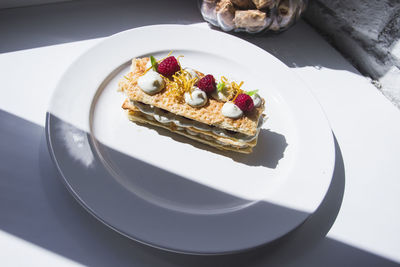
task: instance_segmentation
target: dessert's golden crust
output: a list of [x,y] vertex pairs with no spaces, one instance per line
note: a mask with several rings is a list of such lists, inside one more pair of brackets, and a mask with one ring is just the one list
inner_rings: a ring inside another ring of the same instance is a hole
[[130,111],[128,111],[128,118],[132,121],[141,123],[146,124],[148,124],[166,129],[172,132],[182,135],[186,137],[197,141],[208,145],[224,151],[231,151],[243,153],[248,154],[252,152],[252,147],[250,147],[240,148],[232,146],[225,146],[212,141],[203,139],[197,136],[191,135],[185,132],[177,130],[172,129],[168,126],[163,124],[156,121],[150,120],[140,115],[144,113],[137,112],[137,113]]
[[168,88],[166,88],[159,93],[153,95],[149,95],[142,91],[137,85],[137,80],[146,70],[146,65],[149,59],[150,58],[143,58],[141,59],[133,59],[132,64],[132,70],[119,84],[119,89],[127,94],[128,98],[132,100],[137,101],[163,109],[175,114],[207,124],[249,135],[255,135],[257,132],[257,127],[259,118],[264,110],[264,98],[262,101],[262,105],[238,119],[234,119],[228,118],[222,115],[221,110],[224,103],[211,98],[210,98],[205,106],[200,108],[194,108],[185,103],[180,102],[172,96],[167,95]]
[[[252,147],[256,146],[257,142],[257,138],[256,138],[249,142],[240,141],[236,139],[227,137],[220,136],[208,131],[204,131],[197,129],[193,127],[187,127],[187,129],[193,132],[205,135],[214,139],[219,142],[239,148],[246,146],[251,147]],[[153,121],[146,118],[147,116],[145,115],[138,109],[133,105],[131,104],[129,100],[127,100],[123,102],[122,108],[130,112],[129,114],[130,116],[139,117],[144,119],[147,121]],[[157,123],[157,125],[161,125],[166,126],[163,128],[166,128],[174,132],[175,132],[178,127],[178,126],[171,122],[170,124],[166,125],[161,123]]]

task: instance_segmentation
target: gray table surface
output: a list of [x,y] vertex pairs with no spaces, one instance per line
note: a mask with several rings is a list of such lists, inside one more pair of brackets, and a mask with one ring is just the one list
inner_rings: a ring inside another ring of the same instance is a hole
[[[183,255],[159,250],[138,243],[120,235],[99,222],[82,208],[69,193],[63,184],[52,162],[47,149],[44,128],[0,109],[0,229],[25,240],[84,265],[95,266],[266,266],[341,266],[397,266],[394,262],[325,236],[334,223],[340,209],[344,193],[345,181],[345,171],[340,147],[336,141],[336,164],[332,183],[323,202],[316,212],[302,225],[283,238],[258,249],[239,254],[219,256],[199,256]],[[0,10],[0,52],[10,52],[30,48],[107,36],[120,31],[144,25],[167,23],[189,24],[203,21],[199,13],[196,1],[175,1],[74,1],[57,4],[15,9]],[[240,36],[270,52],[290,67],[306,64],[301,54],[291,53],[296,47],[296,42],[304,42],[302,34],[310,32],[311,36],[315,35],[311,28],[302,21],[287,32],[280,35],[269,34],[265,36]],[[320,57],[318,64],[341,70],[341,65]]]

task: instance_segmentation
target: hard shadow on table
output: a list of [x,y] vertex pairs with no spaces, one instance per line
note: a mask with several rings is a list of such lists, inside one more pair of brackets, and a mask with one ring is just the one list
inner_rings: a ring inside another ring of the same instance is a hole
[[262,266],[398,266],[394,262],[326,237],[325,236],[333,223],[340,208],[344,189],[344,168],[339,146],[336,141],[336,163],[334,176],[327,195],[316,213],[297,229],[285,237],[267,246],[241,254],[222,256],[197,256],[183,255],[162,251],[145,246],[124,237],[105,226],[85,211],[66,190],[48,154],[43,128],[39,126],[2,111],[0,111],[0,159],[2,163],[0,167],[0,230],[4,231],[82,264],[92,266]]
[[[197,0],[148,1],[110,0],[95,1],[91,0],[82,0],[29,7],[0,10],[0,35],[3,39],[0,43],[0,52],[6,52],[90,39],[109,36],[118,32],[137,27],[158,24],[190,24],[204,22],[198,9]],[[321,36],[311,28],[302,20],[288,30],[279,34],[269,33],[261,35],[251,35],[240,33],[233,34],[256,45],[270,53],[292,68],[311,66],[318,69],[325,68],[344,70],[360,75],[358,71],[350,64],[344,60],[342,56],[326,42],[321,41]]]
[[[190,175],[184,176],[160,167],[128,152],[123,152],[109,143],[105,143],[52,113],[47,113],[48,141],[68,188],[80,203],[100,220],[127,235],[150,244],[168,249],[186,252],[209,253],[240,250],[277,239],[302,223],[309,216],[308,212],[264,200],[253,201],[251,197],[243,198],[247,191],[239,192],[227,184],[200,182]],[[175,151],[171,149],[160,165],[176,162]],[[240,177],[235,184],[237,188],[245,188],[253,177]],[[210,179],[218,181],[220,177],[213,171],[209,170]],[[190,158],[196,158],[195,151],[184,154]],[[229,177],[231,171],[228,164],[224,173]],[[253,230],[247,233],[243,232],[243,225]],[[264,175],[265,180],[273,179],[273,175]],[[155,153],[163,147],[157,147],[149,153]],[[140,140],[133,139],[125,142],[136,142]]]
[[213,147],[201,143],[175,133],[173,133],[165,129],[147,124],[137,123],[138,125],[154,130],[160,135],[167,136],[177,142],[185,143],[195,147],[198,149],[204,150],[230,158],[234,161],[240,163],[250,166],[261,166],[269,168],[276,168],[279,162],[284,156],[285,149],[288,145],[285,136],[268,129],[261,129],[259,135],[257,145],[251,154],[245,154],[228,151],[223,151]]
[[28,7],[0,10],[0,52],[8,52],[83,40],[104,37],[126,30],[142,26],[160,24],[188,24],[202,22],[202,18],[197,6],[197,0],[140,1],[118,0],[81,0]]

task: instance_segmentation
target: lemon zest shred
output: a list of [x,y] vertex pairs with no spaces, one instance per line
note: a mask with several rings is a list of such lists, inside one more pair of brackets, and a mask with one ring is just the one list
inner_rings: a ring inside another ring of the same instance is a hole
[[180,67],[181,69],[181,65],[179,59],[185,57],[183,55],[179,55],[176,59],[178,63],[178,64]]
[[225,76],[221,76],[221,82],[225,84],[224,90],[226,91],[228,100],[233,101],[236,99],[238,95],[244,92],[241,88],[243,86],[244,82],[242,80],[239,84],[234,81],[232,81],[230,82]]
[[237,91],[237,92],[235,96],[232,100],[233,103],[238,96],[240,92],[241,91]]
[[157,63],[163,62],[162,61],[170,56],[173,52],[173,50],[171,50],[167,55],[167,56],[157,61]]
[[144,73],[143,74],[143,75],[147,73],[152,67],[148,67],[150,68],[146,69]]
[[184,93],[189,93],[191,97],[191,94],[193,87],[197,80],[197,77],[191,78],[190,73],[185,70],[181,69],[172,76],[172,80],[167,79],[167,85],[168,89],[167,94],[168,96],[172,96],[178,99],[178,100],[182,100],[182,95],[183,97]]

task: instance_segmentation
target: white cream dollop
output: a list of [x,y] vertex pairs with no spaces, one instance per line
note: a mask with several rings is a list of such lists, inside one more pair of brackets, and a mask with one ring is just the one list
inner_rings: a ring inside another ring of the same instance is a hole
[[261,102],[261,98],[257,93],[251,96],[251,97],[253,101],[254,105],[254,107],[258,107],[260,106],[262,101]]
[[152,95],[159,92],[164,88],[165,84],[165,83],[162,77],[156,72],[152,70],[150,70],[138,79],[138,87],[146,93]]
[[206,93],[198,88],[199,87],[194,87],[194,89],[191,93],[191,94],[187,92],[184,94],[185,102],[188,104],[193,107],[199,107],[204,106],[207,102],[207,98],[208,100]]
[[223,115],[223,116],[231,118],[236,119],[242,116],[243,115],[243,111],[236,105],[232,102],[226,102],[223,106],[221,111]]

